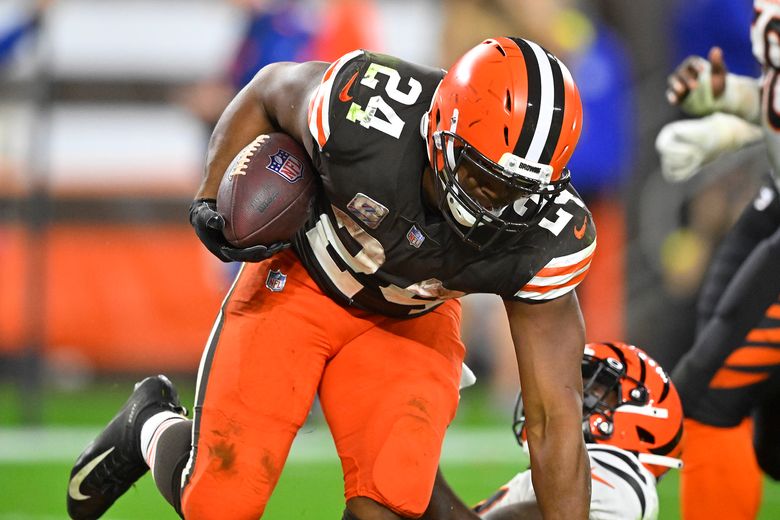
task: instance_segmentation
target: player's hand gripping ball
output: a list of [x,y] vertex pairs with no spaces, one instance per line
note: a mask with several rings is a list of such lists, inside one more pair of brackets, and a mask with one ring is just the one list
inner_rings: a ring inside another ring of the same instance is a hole
[[223,217],[225,225],[222,231],[227,241],[236,248],[250,248],[256,246],[268,246],[282,242],[289,242],[311,215],[316,187],[316,177],[305,149],[291,137],[283,133],[272,133],[267,135],[261,135],[239,152],[225,172],[219,188],[216,206],[217,212]]

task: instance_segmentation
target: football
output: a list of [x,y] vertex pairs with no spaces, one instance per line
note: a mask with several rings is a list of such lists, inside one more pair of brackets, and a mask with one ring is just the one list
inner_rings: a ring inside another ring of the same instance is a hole
[[224,235],[228,242],[237,247],[242,248],[258,245],[270,245],[277,242],[289,241],[303,225],[311,213],[316,189],[316,176],[305,149],[291,137],[283,133],[273,133],[259,136],[239,152],[227,169],[221,181],[217,198],[217,210],[225,220]]

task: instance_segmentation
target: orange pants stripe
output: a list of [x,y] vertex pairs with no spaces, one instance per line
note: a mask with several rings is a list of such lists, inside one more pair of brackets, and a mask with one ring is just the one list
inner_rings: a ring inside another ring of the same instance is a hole
[[[292,252],[286,251],[260,264],[246,264],[222,309],[221,320],[202,362],[195,413],[193,454],[185,478],[182,501],[185,519],[255,519],[261,516],[280,475],[294,437],[306,419],[317,391],[343,466],[345,481],[345,497],[367,496],[404,516],[419,516],[428,506],[444,434],[457,408],[460,372],[465,350],[459,336],[460,304],[455,299],[416,319],[398,320],[340,306],[321,292]],[[271,269],[277,269],[288,277],[281,292],[272,292],[264,285]]]

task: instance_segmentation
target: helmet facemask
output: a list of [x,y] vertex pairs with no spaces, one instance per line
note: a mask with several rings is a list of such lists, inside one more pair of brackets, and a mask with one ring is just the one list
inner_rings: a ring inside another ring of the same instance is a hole
[[[610,439],[614,433],[614,414],[617,408],[626,404],[638,406],[644,406],[647,402],[648,391],[643,384],[627,375],[625,366],[619,360],[609,357],[605,359],[601,359],[585,354],[582,363],[583,389],[583,431],[586,442],[606,441]],[[623,384],[630,384],[630,390],[623,388]],[[628,390],[628,399],[623,396],[624,390]]]
[[[463,138],[453,131],[436,131],[433,135],[434,144],[432,162],[436,167],[436,189],[438,205],[445,218],[462,240],[479,250],[487,249],[502,238],[501,243],[512,243],[527,229],[543,218],[550,206],[550,199],[567,187],[570,177],[567,169],[558,181],[549,182],[550,166],[532,163],[509,153],[504,154],[500,164],[488,158]],[[487,208],[471,197],[459,182],[458,175],[462,168],[472,169],[489,178],[507,186],[517,194],[517,198],[498,208]]]

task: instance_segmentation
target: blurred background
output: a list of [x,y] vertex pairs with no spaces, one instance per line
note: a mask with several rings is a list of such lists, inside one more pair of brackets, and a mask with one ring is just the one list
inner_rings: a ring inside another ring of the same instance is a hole
[[[747,202],[767,165],[760,145],[724,157],[687,183],[671,185],[662,180],[653,142],[662,125],[682,115],[664,101],[665,77],[682,58],[721,45],[731,71],[758,76],[749,45],[752,0],[656,0],[649,2],[597,0],[0,0],[0,518],[63,518],[65,484],[70,464],[93,433],[113,414],[138,376],[159,372],[170,374],[190,398],[200,354],[233,271],[203,249],[188,224],[187,209],[202,175],[206,143],[212,127],[228,100],[266,63],[283,60],[332,60],[359,46],[446,69],[463,52],[488,36],[517,35],[537,41],[566,62],[580,88],[585,110],[583,136],[570,164],[574,183],[593,212],[599,233],[599,252],[579,292],[590,341],[623,340],[642,346],[669,370],[692,342],[696,294],[713,248]],[[497,297],[477,295],[465,298],[463,334],[478,384],[465,392],[444,456],[468,500],[477,501],[521,468],[505,462],[524,457],[513,445],[509,426],[518,380],[503,308]],[[325,475],[307,486],[323,490],[322,505],[279,505],[270,518],[335,518],[340,512],[340,475],[333,451],[319,457],[316,446],[329,441],[315,409],[307,447],[298,449],[280,487],[292,496],[321,463]],[[140,486],[142,509],[113,512],[111,518],[174,518],[145,483]],[[662,518],[677,518],[675,483],[662,488]],[[48,482],[55,491],[50,504],[34,491],[32,482]],[[780,507],[779,491],[765,494],[766,507]],[[462,445],[458,432],[474,432],[471,443]],[[478,454],[462,460],[465,451]]]

